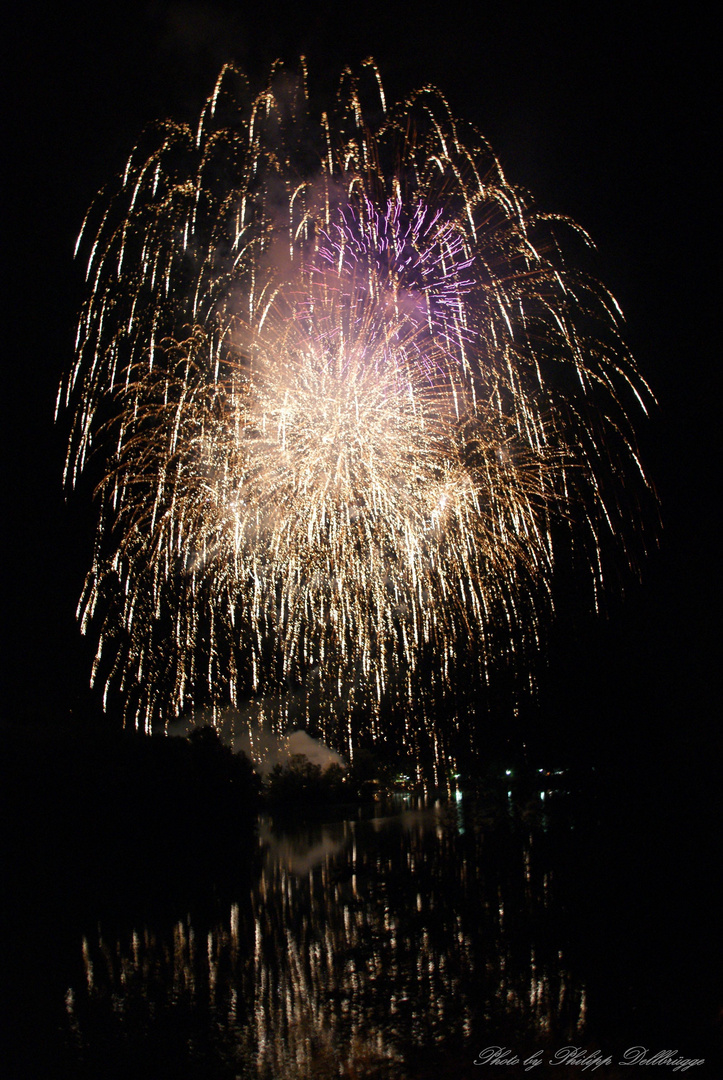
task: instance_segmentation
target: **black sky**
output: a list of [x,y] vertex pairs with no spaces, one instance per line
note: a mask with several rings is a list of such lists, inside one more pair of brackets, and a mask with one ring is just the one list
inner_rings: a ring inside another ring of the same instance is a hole
[[611,598],[609,619],[601,622],[562,610],[539,714],[546,725],[599,730],[602,738],[690,742],[698,754],[716,738],[717,682],[718,487],[717,294],[713,266],[717,246],[713,162],[716,145],[713,28],[692,5],[665,14],[645,4],[623,15],[610,4],[531,5],[438,3],[430,12],[405,4],[283,4],[156,2],[77,6],[29,3],[6,23],[6,195],[4,374],[4,710],[10,719],[64,716],[85,702],[90,648],[79,636],[73,613],[92,545],[92,510],[73,499],[65,506],[61,483],[66,427],[52,425],[57,382],[71,362],[74,320],[82,298],[82,272],[71,256],[82,216],[97,190],[119,170],[143,126],[162,116],[194,120],[223,62],[233,58],[260,82],[273,59],[307,56],[316,93],[331,93],[340,68],[373,54],[392,100],[429,81],[443,89],[455,113],[475,122],[499,155],[509,179],[531,190],[542,208],[571,215],[591,233],[599,248],[598,270],[623,307],[634,352],[661,405],[640,436],[646,461],[660,493],[664,526],[659,550],[644,565],[642,585],[630,579],[625,599]]

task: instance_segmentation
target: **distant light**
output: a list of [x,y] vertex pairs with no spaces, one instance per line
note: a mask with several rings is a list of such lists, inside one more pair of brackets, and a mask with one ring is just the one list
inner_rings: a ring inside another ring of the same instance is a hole
[[512,774],[512,770],[508,770],[510,769],[506,770],[506,774],[507,776],[511,776]]
[[455,789],[455,801],[457,802],[461,802],[463,797],[462,793],[459,789]]

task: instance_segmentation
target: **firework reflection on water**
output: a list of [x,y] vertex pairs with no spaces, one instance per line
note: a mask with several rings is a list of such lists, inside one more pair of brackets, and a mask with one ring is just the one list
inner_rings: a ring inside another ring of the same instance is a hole
[[249,903],[232,904],[223,919],[204,926],[189,917],[162,931],[144,927],[116,939],[100,932],[83,942],[85,985],[74,986],[65,1011],[80,1045],[101,1054],[103,1037],[143,1047],[147,1023],[191,1046],[199,1061],[222,1062],[245,1077],[412,1077],[408,1062],[437,1053],[440,1060],[470,1065],[480,1045],[499,1040],[544,1046],[581,1039],[586,1025],[586,990],[567,964],[565,933],[550,930],[556,896],[540,829],[532,823],[518,850],[503,840],[498,847],[478,830],[474,810],[425,806],[367,822],[342,822],[285,836],[261,830],[267,857]]

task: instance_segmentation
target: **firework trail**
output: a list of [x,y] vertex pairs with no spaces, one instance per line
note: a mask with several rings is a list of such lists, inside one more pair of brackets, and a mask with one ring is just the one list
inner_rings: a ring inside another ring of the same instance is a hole
[[528,197],[509,184],[481,136],[456,122],[440,92],[428,87],[388,110],[376,68],[369,61],[358,77],[345,71],[334,109],[314,121],[307,97],[305,69],[297,79],[275,66],[265,91],[253,99],[238,71],[225,67],[195,129],[166,122],[144,136],[118,182],[99,197],[81,231],[89,291],[78,325],[76,363],[58,398],[75,408],[67,465],[71,485],[100,461],[96,550],[79,607],[82,629],[99,628],[94,676],[123,701],[127,721],[150,730],[196,707],[216,707],[316,681],[324,698],[322,732],[335,745],[355,741],[351,713],[363,709],[374,732],[385,697],[403,712],[409,737],[412,710],[453,680],[486,673],[496,657],[533,647],[550,606],[556,556],[574,549],[600,590],[604,539],[629,534],[621,478],[644,480],[626,410],[649,395],[620,337],[617,305],[600,285],[565,263],[560,245],[584,234],[569,221],[537,213]]

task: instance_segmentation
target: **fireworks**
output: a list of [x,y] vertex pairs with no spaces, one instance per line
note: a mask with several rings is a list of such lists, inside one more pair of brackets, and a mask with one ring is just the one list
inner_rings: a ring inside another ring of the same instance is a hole
[[345,72],[334,109],[315,122],[306,94],[306,71],[294,79],[277,66],[255,100],[234,68],[224,69],[195,129],[168,123],[145,135],[119,180],[92,207],[78,243],[86,250],[89,294],[79,320],[76,364],[60,395],[75,407],[66,474],[74,485],[96,456],[101,462],[96,551],[78,610],[83,628],[100,628],[94,675],[124,702],[127,721],[149,729],[188,712],[302,687],[322,700],[322,734],[338,745],[355,741],[349,717],[360,709],[375,730],[385,699],[407,717],[453,680],[485,674],[496,657],[533,645],[549,607],[557,552],[577,548],[597,590],[603,582],[603,535],[624,536],[621,479],[642,474],[626,409],[649,395],[619,335],[620,316],[612,296],[562,259],[562,241],[586,236],[568,221],[543,215],[508,180],[480,135],[456,122],[440,92],[428,87],[388,110],[377,71],[369,61],[358,78]]

